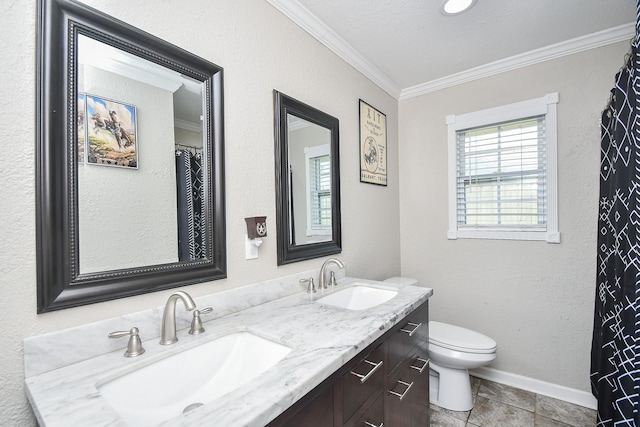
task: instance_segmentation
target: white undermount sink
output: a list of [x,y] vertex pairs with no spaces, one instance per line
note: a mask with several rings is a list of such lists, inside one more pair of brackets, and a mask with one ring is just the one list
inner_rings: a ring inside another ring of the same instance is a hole
[[282,359],[291,351],[289,347],[247,331],[231,333],[147,365],[111,380],[97,385],[99,392],[110,404],[127,424],[133,426],[152,426],[180,415],[187,410],[194,409],[230,392],[263,373]]
[[321,298],[316,301],[319,303],[329,305],[351,310],[362,310],[374,307],[387,301],[396,296],[398,292],[394,290],[379,288],[358,283],[350,287],[341,290]]

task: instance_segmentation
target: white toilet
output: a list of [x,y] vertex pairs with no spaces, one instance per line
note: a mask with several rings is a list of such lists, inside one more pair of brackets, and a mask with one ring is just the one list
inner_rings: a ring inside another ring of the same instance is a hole
[[473,408],[473,403],[468,370],[486,365],[495,360],[497,344],[494,340],[487,336],[471,330],[449,324],[433,321],[429,321],[429,342],[428,346],[430,361],[430,402],[438,406],[455,411],[466,411]]
[[[428,346],[430,361],[430,402],[438,406],[455,411],[466,411],[473,408],[473,403],[468,370],[480,367],[488,364],[495,360],[497,345],[495,341],[486,335],[464,328],[430,320],[429,325],[429,341]],[[384,281],[402,287],[419,284],[416,279],[401,277],[392,277]]]

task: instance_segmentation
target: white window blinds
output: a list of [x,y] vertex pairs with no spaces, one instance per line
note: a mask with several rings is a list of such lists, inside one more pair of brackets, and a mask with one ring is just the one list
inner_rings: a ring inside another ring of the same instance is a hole
[[558,93],[549,93],[542,97],[462,114],[447,116],[449,223],[447,239],[543,240],[551,243],[560,243],[560,234],[558,224],[558,186],[557,161],[558,157],[557,122]]
[[456,185],[457,213],[457,224],[459,228],[505,228],[512,229],[535,228],[545,229],[547,221],[546,188],[546,145],[545,116],[542,115],[503,123],[457,131],[457,181]]
[[330,156],[325,155],[318,157],[313,157],[309,159],[310,191],[310,211],[311,229],[331,229],[331,186],[330,163]]

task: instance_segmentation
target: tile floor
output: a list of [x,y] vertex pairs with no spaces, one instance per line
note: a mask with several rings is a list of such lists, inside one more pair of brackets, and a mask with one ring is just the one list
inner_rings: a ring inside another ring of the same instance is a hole
[[475,404],[471,411],[459,412],[452,411],[431,405],[431,427],[587,427],[596,426],[596,411],[591,409],[523,390],[482,379],[471,377],[472,383],[472,390]]

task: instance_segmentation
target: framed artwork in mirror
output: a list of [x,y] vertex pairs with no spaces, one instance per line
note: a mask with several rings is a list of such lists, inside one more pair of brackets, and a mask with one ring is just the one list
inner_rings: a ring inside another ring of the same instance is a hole
[[138,169],[138,155],[136,106],[131,105],[90,94],[83,94],[86,111],[84,116],[87,123],[84,127],[86,146],[84,150],[87,158],[87,164],[122,167]]
[[381,112],[361,99],[359,102],[360,134],[359,144],[360,148],[360,182],[386,186],[387,184],[387,140],[386,115]]
[[78,140],[77,149],[77,158],[78,164],[85,164],[86,146],[86,134],[87,130],[86,115],[86,108],[85,104],[86,100],[86,97],[84,93],[79,93],[77,103],[77,136]]

